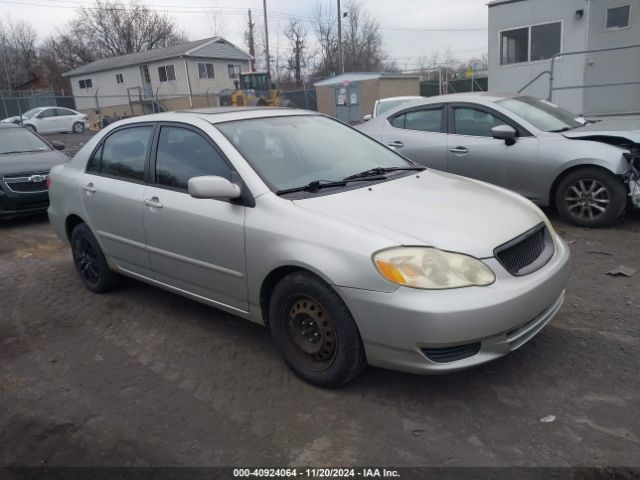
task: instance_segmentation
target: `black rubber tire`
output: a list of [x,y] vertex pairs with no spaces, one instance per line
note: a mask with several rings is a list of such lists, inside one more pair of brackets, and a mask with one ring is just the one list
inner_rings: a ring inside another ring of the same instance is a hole
[[[338,387],[353,379],[367,367],[364,349],[357,326],[349,310],[337,293],[327,284],[316,276],[308,272],[300,271],[288,275],[277,284],[272,293],[269,306],[269,325],[274,342],[287,365],[300,377],[311,384],[322,387]],[[311,369],[299,360],[300,352],[289,336],[288,323],[289,309],[297,295],[311,296],[325,311],[332,321],[335,333],[335,353],[330,365],[322,370]]]
[[72,132],[78,134],[80,134],[84,132],[85,130],[85,125],[81,122],[75,122],[72,127]]
[[28,129],[35,133],[37,133],[37,129],[34,125],[28,124],[24,124],[23,126]]
[[[555,206],[562,218],[567,222],[577,226],[586,227],[604,227],[612,225],[625,212],[627,192],[624,183],[621,178],[600,168],[594,167],[585,167],[573,171],[563,177],[556,188],[555,197]],[[607,189],[609,196],[609,204],[604,213],[600,216],[594,219],[582,218],[571,213],[565,201],[565,198],[569,192],[570,187],[580,180],[595,180]]]
[[[96,293],[105,293],[111,291],[119,285],[121,277],[110,269],[97,241],[87,225],[83,223],[79,223],[73,230],[70,238],[72,250],[73,260],[81,280],[88,289]],[[86,242],[92,249],[97,267],[97,277],[94,281],[90,279],[83,273],[81,265],[81,254],[80,250],[82,242]]]

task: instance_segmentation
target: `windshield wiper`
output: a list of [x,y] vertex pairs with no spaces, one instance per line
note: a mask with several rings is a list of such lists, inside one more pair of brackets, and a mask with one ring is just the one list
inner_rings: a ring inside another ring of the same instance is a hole
[[47,150],[39,149],[37,150],[30,150],[14,151],[0,152],[0,154],[4,155],[5,154],[11,154],[24,153],[28,153],[43,152]]
[[349,181],[357,179],[367,178],[373,176],[377,176],[382,175],[386,173],[397,171],[423,171],[427,167],[415,165],[417,166],[405,167],[378,167],[367,170],[346,177],[341,181]]
[[313,181],[305,185],[276,191],[276,195],[284,195],[286,194],[305,191],[314,193],[324,188],[340,187],[345,186],[350,182],[361,181],[372,181],[385,180],[388,178],[386,177],[378,175],[376,176],[372,176],[365,178],[355,178],[349,179],[349,178],[337,181],[329,181],[319,180]]

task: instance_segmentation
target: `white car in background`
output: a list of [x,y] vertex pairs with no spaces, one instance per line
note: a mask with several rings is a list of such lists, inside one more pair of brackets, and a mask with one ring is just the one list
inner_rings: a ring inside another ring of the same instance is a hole
[[372,114],[364,115],[363,120],[367,121],[377,117],[377,116],[406,102],[413,100],[423,99],[425,97],[419,96],[398,96],[396,97],[391,97],[379,99],[375,102]]
[[22,124],[25,127],[37,133],[56,133],[65,132],[82,133],[89,127],[87,115],[81,113],[74,110],[62,107],[38,107],[23,113],[21,117],[17,116],[6,118],[1,122]]

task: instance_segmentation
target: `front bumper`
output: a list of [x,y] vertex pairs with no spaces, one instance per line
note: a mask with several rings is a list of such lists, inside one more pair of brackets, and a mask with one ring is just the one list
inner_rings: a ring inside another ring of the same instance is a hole
[[[516,277],[510,274],[493,258],[485,261],[496,274],[496,283],[486,287],[473,287],[445,290],[423,290],[400,287],[392,294],[344,287],[336,287],[355,318],[364,344],[368,363],[373,366],[424,374],[452,372],[484,363],[500,357],[520,347],[538,333],[553,317],[561,307],[569,275],[569,248],[558,236],[554,256],[544,267],[528,275]],[[444,362],[431,360],[422,350],[441,349],[476,344],[478,349],[465,358]]]
[[41,213],[45,212],[49,204],[48,192],[36,193],[28,193],[24,194],[5,191],[0,187],[0,218],[11,218],[26,215]]

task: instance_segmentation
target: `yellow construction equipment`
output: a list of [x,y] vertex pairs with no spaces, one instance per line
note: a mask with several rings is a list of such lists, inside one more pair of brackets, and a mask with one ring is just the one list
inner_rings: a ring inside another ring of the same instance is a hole
[[235,81],[236,91],[224,92],[220,95],[220,106],[281,106],[280,92],[271,82],[268,74],[264,72],[239,73],[239,81]]

